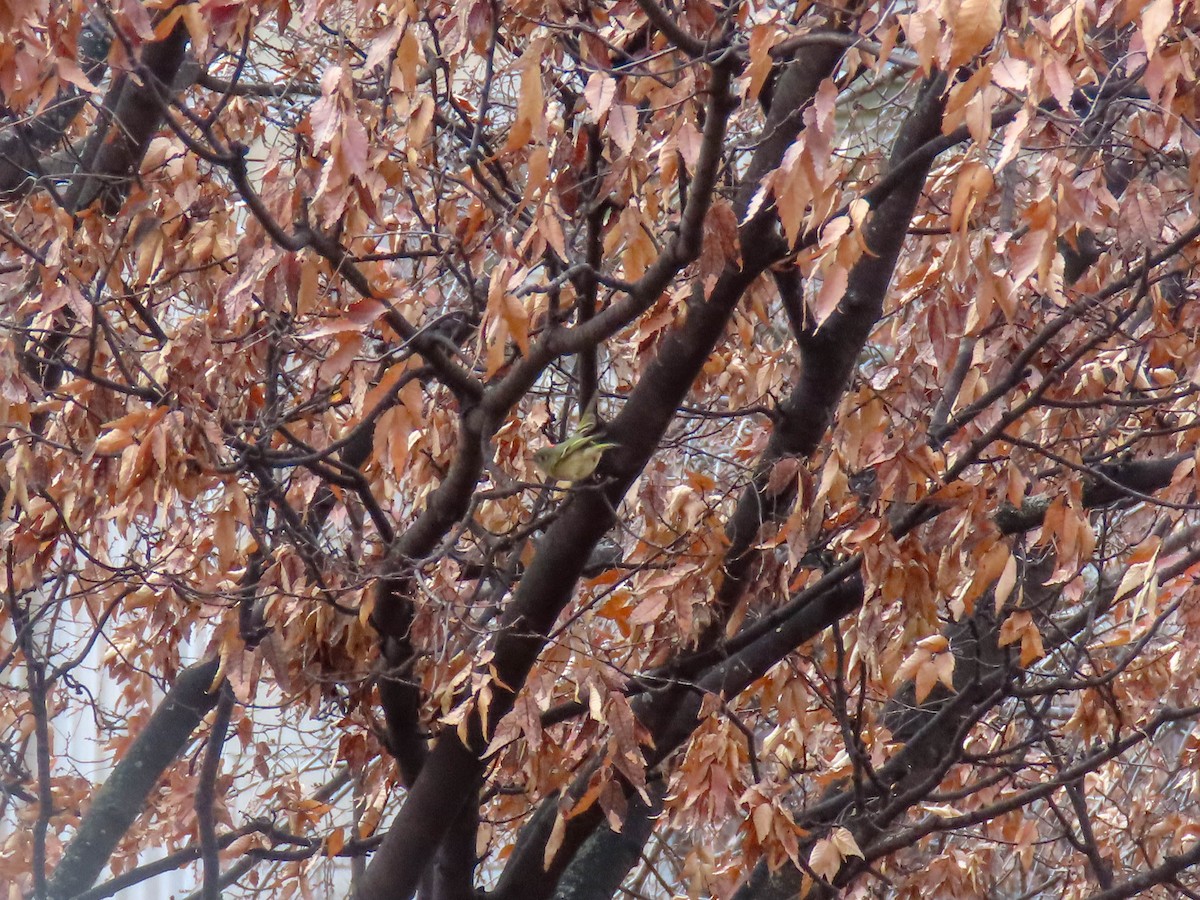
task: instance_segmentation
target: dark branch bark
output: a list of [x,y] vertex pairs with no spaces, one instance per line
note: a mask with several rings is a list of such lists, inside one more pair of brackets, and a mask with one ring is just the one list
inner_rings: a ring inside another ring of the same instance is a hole
[[654,0],[638,0],[638,4],[656,28],[664,34],[677,47],[692,56],[700,56],[707,51],[707,43],[691,35],[671,17],[670,13],[665,10]]
[[31,712],[34,722],[34,755],[36,762],[37,800],[37,816],[33,829],[32,854],[33,894],[39,900],[47,896],[46,838],[53,811],[53,798],[51,778],[51,750],[48,708],[48,685],[45,662],[35,640],[35,621],[27,598],[24,602],[14,593],[13,552],[11,544],[6,553],[6,577],[9,590],[6,603],[16,636],[16,643],[24,659]]
[[596,830],[583,845],[563,873],[553,896],[555,900],[608,900],[616,896],[627,874],[642,859],[643,849],[653,830],[654,820],[661,810],[663,792],[661,782],[654,782],[650,786],[652,804],[648,804],[635,794],[629,800],[629,808],[620,832],[614,831],[606,824]]
[[75,835],[68,845],[49,883],[48,896],[65,900],[89,888],[103,869],[117,844],[143,809],[149,795],[166,769],[186,746],[198,724],[217,702],[217,692],[209,692],[218,669],[218,660],[214,659],[183,669],[167,696],[121,759],[106,782],[97,792]]
[[[58,93],[45,110],[28,121],[14,124],[0,140],[0,199],[11,200],[28,193],[41,183],[50,168],[60,173],[65,170],[65,159],[51,167],[44,155],[58,144],[62,143],[71,124],[86,104],[88,96],[72,84]],[[104,71],[111,35],[98,18],[92,17],[81,31],[78,48],[81,68],[90,81],[98,84]]]
[[479,811],[476,797],[464,804],[458,816],[452,824],[427,875],[419,894],[420,900],[476,900],[474,885],[474,872],[477,864],[476,843],[479,821]]
[[216,827],[215,806],[217,798],[217,781],[220,770],[221,757],[235,701],[234,693],[227,681],[220,686],[217,709],[202,764],[195,800],[195,804],[203,866],[203,893],[205,900],[220,900],[220,879],[219,848]]
[[73,210],[81,210],[101,199],[105,212],[112,214],[118,211],[126,196],[131,182],[151,140],[165,123],[165,99],[183,64],[189,36],[185,25],[182,18],[167,36],[146,46],[139,61],[137,81],[127,77],[115,79],[105,105],[112,113],[110,121],[100,119],[104,127],[93,134],[82,168],[77,173],[67,196],[67,206]]
[[1152,867],[1129,879],[1114,885],[1110,888],[1092,895],[1091,900],[1121,900],[1139,895],[1156,885],[1169,884],[1186,870],[1200,864],[1200,842],[1186,852],[1168,857],[1159,865]]
[[[806,457],[813,452],[827,429],[868,336],[882,312],[884,298],[931,161],[916,169],[880,202],[866,228],[865,240],[870,250],[851,270],[846,293],[835,311],[818,329],[806,322],[797,335],[801,349],[801,371],[790,397],[780,406],[775,428],[751,483],[745,490],[727,528],[729,547],[723,567],[724,579],[717,594],[715,623],[701,646],[712,643],[740,598],[760,553],[754,549],[762,525],[788,515],[795,499],[794,481],[786,489],[771,491],[768,486],[773,465],[784,457]],[[892,164],[897,164],[940,132],[943,78],[938,76],[926,83],[891,154]],[[784,291],[795,288],[786,276],[780,286]],[[787,90],[782,84],[777,104]]]
[[[1175,471],[1182,462],[1192,458],[1193,453],[1184,453],[1160,459],[1134,460],[1096,466],[1094,471],[1103,478],[1086,479],[1083,492],[1083,504],[1085,508],[1104,507],[1124,500],[1141,499],[1136,495],[1148,495],[1170,484]],[[995,522],[1003,534],[1017,534],[1038,527],[1043,520],[1052,498],[1043,496],[1026,499],[1019,508],[1006,504],[995,514]]]
[[[947,632],[956,661],[953,694],[940,686],[920,705],[914,703],[911,683],[901,690],[884,716],[894,738],[905,743],[876,774],[878,781],[890,787],[893,800],[884,819],[877,818],[877,808],[859,809],[849,818],[844,813],[857,799],[848,783],[835,786],[799,819],[806,828],[838,822],[856,830],[866,827],[876,834],[936,788],[940,775],[959,754],[966,727],[991,708],[990,704],[971,709],[972,704],[989,695],[997,698],[1011,671],[1010,653],[998,644],[1002,618],[996,615],[993,602],[986,596],[978,601],[974,615],[949,627]],[[796,896],[802,881],[800,870],[787,866],[772,874],[761,864],[737,895],[737,900],[768,900]],[[1027,605],[1048,618],[1057,602],[1056,588],[1042,587],[1053,566],[1051,557],[1026,566],[1023,577]],[[1168,484],[1179,459],[1148,461],[1144,469],[1127,463],[1125,471],[1149,490],[1156,479],[1158,488]],[[1086,627],[1095,613],[1084,611],[1048,627],[1047,631],[1070,637]],[[1101,586],[1102,597],[1097,601],[1102,608],[1111,604],[1119,576]],[[1122,499],[1119,489],[1092,494],[1091,500],[1101,506]],[[1029,512],[1030,528],[1040,522],[1046,505]],[[844,884],[862,869],[852,865],[838,880]],[[1111,873],[1100,868],[1102,884],[1111,881]],[[818,885],[813,896],[822,896]]]
[[[777,440],[800,447],[797,436],[811,435],[812,446],[824,431],[864,341],[882,308],[883,296],[928,168],[913,170],[911,185],[901,185],[882,202],[883,215],[867,239],[876,255],[864,258],[856,277],[852,274],[847,295],[831,324],[835,337],[811,365],[824,367],[824,380],[814,373],[806,382],[803,377],[796,391],[818,390],[796,413],[818,417],[820,424],[786,430]],[[654,735],[654,760],[660,760],[678,747],[694,729],[702,695],[709,691],[732,697],[798,645],[820,631],[808,632],[809,619],[799,616],[785,627],[715,670],[701,681],[701,689],[671,688],[638,705],[635,710]],[[498,897],[508,900],[518,888],[523,896],[545,897],[568,860],[600,821],[600,810],[591,810],[569,821],[561,848],[551,866],[541,866],[542,847],[549,834],[528,827],[498,889]],[[751,487],[740,505],[731,532],[740,537],[727,556],[722,592],[740,590],[739,575],[748,569],[749,547],[767,513],[776,506]],[[896,146],[894,158],[902,159],[941,130],[941,79],[936,79],[923,94]],[[822,65],[833,66],[838,54],[832,52],[828,57],[794,69],[781,85],[771,111],[776,122],[798,121],[794,108],[782,104],[784,97],[801,107],[808,101],[801,88],[814,91],[820,82]],[[842,614],[861,603],[861,584],[856,580],[837,591],[832,603]],[[742,227],[743,253],[751,254],[750,235],[773,226],[773,216],[759,214]],[[766,132],[774,138],[761,146],[782,153],[794,138],[782,139],[769,118]],[[681,398],[667,393],[656,398],[659,402],[677,404]],[[748,204],[753,192],[743,188],[740,201]],[[621,415],[632,413],[637,392]],[[578,778],[574,789],[582,790],[586,778]],[[894,236],[889,229],[898,221],[903,223]],[[721,292],[723,278],[712,294],[715,299]],[[835,349],[847,358],[834,357]]]

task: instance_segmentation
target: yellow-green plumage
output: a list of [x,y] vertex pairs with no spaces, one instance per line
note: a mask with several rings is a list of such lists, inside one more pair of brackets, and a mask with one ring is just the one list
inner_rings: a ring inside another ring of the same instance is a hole
[[580,423],[575,433],[560,443],[537,450],[533,456],[534,462],[546,475],[557,480],[572,482],[585,479],[594,473],[604,452],[618,444],[599,440],[591,435],[595,427],[595,418],[590,407],[580,419]]

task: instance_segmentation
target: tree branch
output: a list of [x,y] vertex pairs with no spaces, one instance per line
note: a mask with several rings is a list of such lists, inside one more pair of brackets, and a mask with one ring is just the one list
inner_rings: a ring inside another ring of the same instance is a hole
[[229,684],[226,680],[219,689],[219,699],[216,706],[216,712],[202,764],[196,791],[195,804],[203,866],[203,888],[204,900],[220,900],[220,873],[219,849],[215,818],[216,784],[220,769],[221,756],[236,698]]
[[67,846],[48,886],[49,896],[55,900],[65,900],[89,888],[105,866],[117,844],[140,813],[164,770],[179,756],[199,722],[216,704],[217,696],[210,688],[218,670],[219,660],[213,659],[186,668],[179,675],[170,691],[120,760],[105,783],[96,793],[90,807]]

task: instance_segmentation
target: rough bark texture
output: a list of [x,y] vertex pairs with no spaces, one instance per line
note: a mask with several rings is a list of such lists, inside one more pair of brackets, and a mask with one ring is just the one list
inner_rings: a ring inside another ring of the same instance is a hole
[[608,825],[601,827],[590,836],[563,872],[553,896],[555,900],[607,900],[617,895],[627,874],[642,858],[643,849],[653,830],[655,817],[661,809],[661,787],[651,784],[652,801],[649,805],[636,795],[630,799],[628,811],[620,831],[615,831]]
[[211,690],[218,670],[218,660],[210,660],[185,669],[96,795],[56,868],[48,886],[50,897],[65,900],[89,888],[106,866],[117,844],[145,807],[147,798],[158,782],[163,772],[187,745],[200,721],[216,704],[218,692]]

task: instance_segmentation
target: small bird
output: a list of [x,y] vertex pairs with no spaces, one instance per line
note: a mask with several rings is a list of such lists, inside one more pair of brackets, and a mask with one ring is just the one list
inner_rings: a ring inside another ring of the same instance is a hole
[[558,481],[576,482],[587,478],[594,473],[604,452],[619,445],[601,440],[591,434],[597,425],[591,406],[582,416],[577,430],[562,442],[535,451],[533,458],[535,463],[545,474]]

